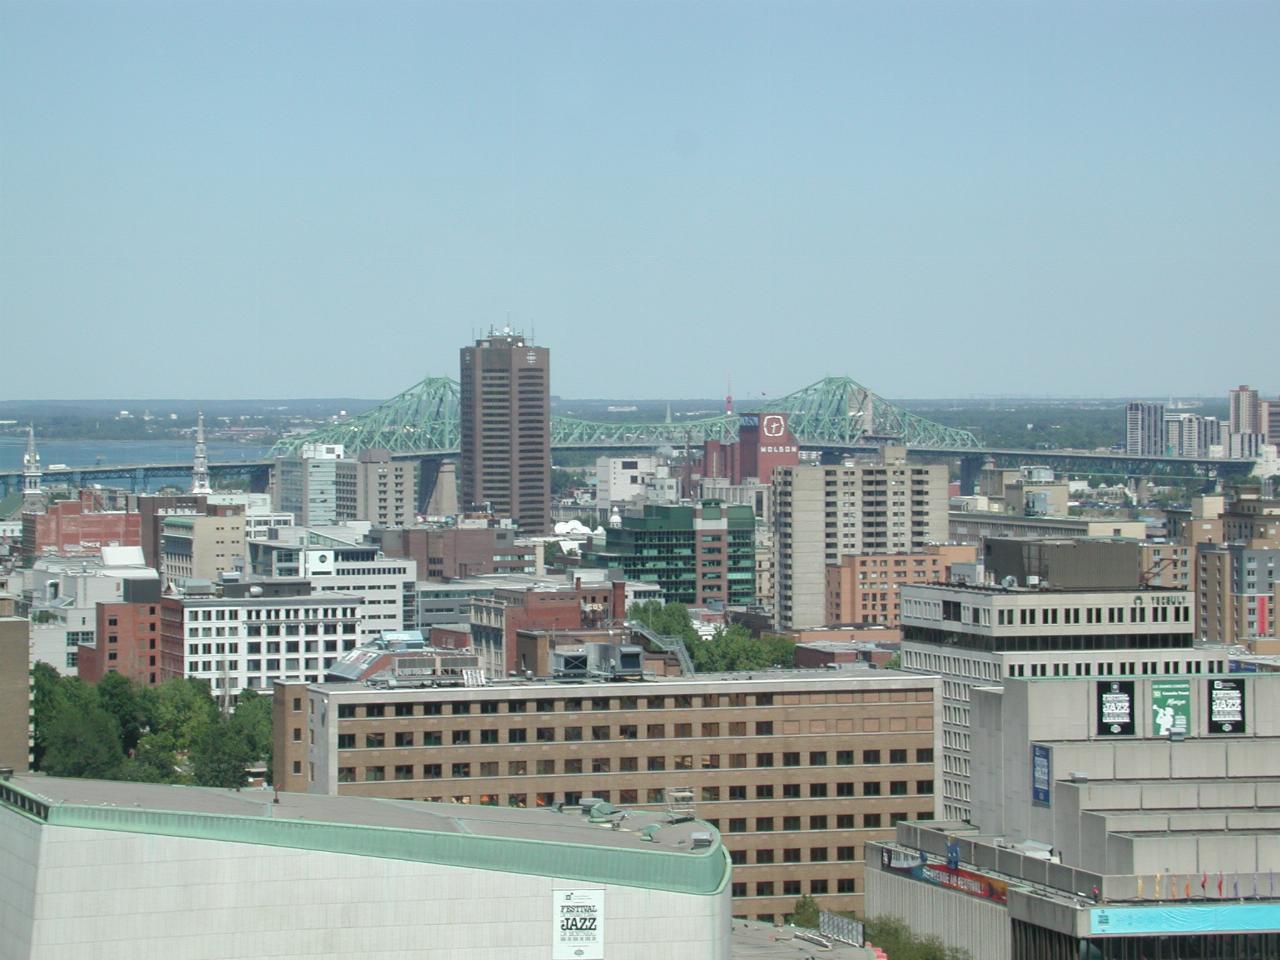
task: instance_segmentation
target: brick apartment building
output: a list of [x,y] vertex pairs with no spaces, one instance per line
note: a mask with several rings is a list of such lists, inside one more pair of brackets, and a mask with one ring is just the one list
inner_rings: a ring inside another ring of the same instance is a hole
[[92,490],[81,491],[79,499],[52,502],[44,513],[23,513],[22,518],[22,553],[29,561],[48,553],[69,556],[97,554],[103,546],[139,546],[141,541],[141,515],[135,512],[102,509],[103,504],[99,495]]
[[385,556],[415,559],[419,576],[425,579],[446,579],[493,574],[533,574],[538,564],[536,551],[541,549],[540,544],[516,543],[515,528],[465,524],[460,526],[390,528],[376,528],[369,534]]
[[291,791],[522,807],[546,807],[594,796],[619,806],[690,810],[719,829],[732,856],[735,915],[767,920],[782,919],[802,894],[815,895],[828,910],[861,910],[864,845],[890,836],[898,820],[931,820],[936,812],[934,757],[940,749],[940,698],[937,678],[882,671],[848,670],[717,675],[629,682],[509,682],[473,688],[380,689],[360,684],[277,683],[274,690],[274,752],[278,787]]
[[91,643],[81,643],[78,650],[77,675],[83,680],[96,683],[108,672],[119,673],[140,684],[152,686],[183,675],[183,647],[180,639],[166,636],[162,628],[162,600],[159,580],[123,580],[122,600],[96,603],[96,628]]
[[839,563],[827,566],[826,596],[826,622],[830,624],[845,623],[877,623],[896,626],[900,623],[900,587],[905,584],[947,582],[952,564],[975,562],[978,550],[973,545],[932,545],[921,551],[886,554],[853,554],[842,556]]

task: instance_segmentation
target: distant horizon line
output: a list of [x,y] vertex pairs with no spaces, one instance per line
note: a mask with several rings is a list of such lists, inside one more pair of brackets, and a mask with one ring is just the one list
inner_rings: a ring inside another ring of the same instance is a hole
[[[0,399],[0,406],[43,403],[60,404],[80,403],[119,404],[171,404],[194,405],[205,403],[251,403],[274,404],[297,403],[339,403],[343,402],[380,403],[393,399],[394,395],[381,397],[325,396],[189,398],[165,397],[144,398],[88,397],[64,397]],[[893,403],[967,401],[1082,401],[1146,402],[1214,400],[1227,401],[1231,389],[1220,394],[1103,395],[1091,394],[980,394],[902,397],[879,396]],[[551,400],[563,402],[629,402],[664,403],[671,402],[724,404],[724,396],[688,397],[571,396],[552,394]],[[762,400],[779,399],[783,397],[766,397],[742,396],[734,398],[734,404],[754,404]],[[1267,399],[1273,391],[1250,387],[1257,390],[1260,399]]]

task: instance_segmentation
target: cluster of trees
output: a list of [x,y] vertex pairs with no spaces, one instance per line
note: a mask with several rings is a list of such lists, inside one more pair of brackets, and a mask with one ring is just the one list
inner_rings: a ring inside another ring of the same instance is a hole
[[745,628],[736,624],[717,630],[709,640],[701,638],[693,626],[688,610],[684,605],[653,600],[634,604],[627,610],[628,617],[641,622],[660,635],[682,638],[697,672],[710,672],[765,669],[772,666],[793,667],[795,659],[795,643],[785,636],[766,635],[756,638]]
[[[972,960],[971,954],[963,949],[945,946],[937,937],[920,937],[903,921],[894,917],[882,916],[864,921],[864,933],[867,941],[884,950],[887,955],[895,960]],[[795,926],[815,930],[819,927],[820,906],[811,895],[805,895],[796,901],[794,911],[787,920]]]
[[252,691],[241,692],[231,715],[224,714],[204,683],[179,677],[154,687],[142,686],[118,674],[108,673],[98,684],[88,684],[78,678],[61,676],[53,667],[39,662],[34,669],[35,768],[55,776],[235,787],[245,784],[248,765],[265,762],[270,772],[271,736],[271,706],[269,698]]

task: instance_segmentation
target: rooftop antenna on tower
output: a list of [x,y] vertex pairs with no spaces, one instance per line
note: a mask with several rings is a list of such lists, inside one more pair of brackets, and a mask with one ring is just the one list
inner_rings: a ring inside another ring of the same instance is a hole
[[726,414],[733,414],[733,402],[731,382],[731,374],[727,379],[727,391],[725,399],[725,410]]

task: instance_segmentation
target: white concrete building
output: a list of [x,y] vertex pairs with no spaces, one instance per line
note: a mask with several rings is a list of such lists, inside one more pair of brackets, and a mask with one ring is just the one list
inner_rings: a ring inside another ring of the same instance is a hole
[[124,597],[126,581],[151,581],[159,585],[159,572],[145,565],[140,547],[102,547],[97,557],[70,558],[53,556],[38,558],[29,569],[15,570],[9,585],[17,598],[17,610],[32,622],[32,662],[46,662],[65,674],[75,674],[80,644],[94,642],[96,627],[96,603],[101,602],[120,602]]
[[302,578],[310,581],[315,591],[353,593],[363,597],[359,612],[361,640],[372,640],[384,632],[417,628],[417,563],[413,559],[383,557],[376,547],[341,541],[313,533],[304,542],[252,541],[248,544],[250,569],[255,578]]
[[[234,696],[244,689],[267,690],[278,680],[321,680],[330,665],[360,642],[360,614],[364,597],[354,593],[304,593],[308,585],[300,582],[286,595],[255,595],[251,584],[224,585],[234,595],[166,597],[161,604],[167,608],[178,607],[185,677],[207,681],[214,695]],[[175,624],[166,616],[162,632],[168,634]]]
[[1200,674],[1226,670],[1226,652],[1221,648],[1194,647],[1193,595],[1190,591],[1165,589],[1085,590],[1074,591],[953,585],[904,585],[901,590],[901,669],[943,676],[943,750],[941,776],[944,819],[968,820],[971,797],[971,691],[976,687],[999,685],[1007,677],[1036,679]]
[[708,824],[637,811],[519,809],[246,791],[21,776],[0,782],[0,960],[101,960],[323,957],[339,960],[630,960],[729,960],[731,864],[718,835]]

